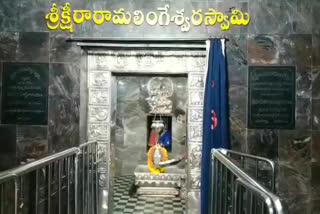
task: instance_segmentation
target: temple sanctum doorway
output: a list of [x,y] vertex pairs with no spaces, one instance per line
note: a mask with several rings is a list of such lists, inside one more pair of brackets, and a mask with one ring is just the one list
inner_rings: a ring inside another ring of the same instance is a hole
[[[111,131],[111,146],[114,155],[111,161],[111,170],[114,171],[113,201],[112,205],[113,213],[128,213],[126,212],[138,213],[147,210],[153,213],[158,213],[163,211],[164,207],[168,210],[178,213],[185,213],[186,179],[186,160],[180,157],[186,156],[186,132],[187,92],[187,75],[173,75],[169,76],[159,75],[126,75],[120,74],[112,76],[111,93],[113,94],[111,104],[111,119],[113,125]],[[182,160],[171,166],[165,167],[165,172],[158,174],[149,173],[148,162],[150,157],[148,152],[155,142],[156,134],[155,129],[156,125],[159,130],[159,143],[166,149],[169,159]]]
[[[126,41],[108,43],[110,42],[85,42],[80,44],[88,51],[88,71],[87,75],[88,99],[88,119],[87,123],[88,135],[88,140],[97,140],[100,148],[100,159],[104,159],[99,170],[100,207],[105,208],[105,212],[114,213],[138,213],[142,210],[156,213],[164,209],[176,213],[185,213],[186,208],[191,213],[199,212],[202,127],[202,112],[203,104],[204,76],[206,68],[206,47],[203,41],[194,43],[189,41],[172,42],[150,41],[138,42]],[[148,164],[148,155],[155,142],[161,142],[162,147],[166,149],[168,156],[164,172],[157,174],[153,173]]]

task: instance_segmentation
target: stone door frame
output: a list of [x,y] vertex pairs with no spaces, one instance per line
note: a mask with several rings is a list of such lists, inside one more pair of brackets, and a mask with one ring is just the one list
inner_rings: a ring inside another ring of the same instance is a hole
[[206,60],[206,49],[174,49],[162,50],[164,49],[146,48],[142,49],[130,48],[122,49],[114,47],[110,48],[94,45],[97,47],[85,47],[87,54],[87,71],[86,81],[81,82],[87,82],[88,101],[87,104],[87,140],[94,140],[98,141],[99,155],[100,163],[98,167],[99,181],[99,213],[108,213],[110,190],[110,168],[111,156],[110,152],[111,108],[111,76],[115,73],[124,73],[129,75],[133,73],[146,74],[165,74],[170,75],[183,74],[188,76],[188,84],[187,129],[187,137],[188,159],[186,172],[187,176],[187,207],[188,213],[199,213],[200,195],[200,178],[202,135],[202,113],[203,109],[204,77],[207,69]]

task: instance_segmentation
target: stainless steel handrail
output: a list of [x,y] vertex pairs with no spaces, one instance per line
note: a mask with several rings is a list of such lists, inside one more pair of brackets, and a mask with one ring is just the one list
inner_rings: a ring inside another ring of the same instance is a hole
[[[235,182],[236,187],[235,190],[235,194],[234,213],[238,213],[237,212],[239,208],[238,204],[239,190],[241,186],[245,187],[248,191],[249,190],[256,195],[255,196],[263,200],[264,204],[263,203],[261,206],[261,213],[264,214],[265,212],[265,204],[267,206],[267,210],[269,214],[274,214],[274,207],[272,201],[272,200],[269,196],[269,195],[262,191],[258,188],[245,181],[242,179],[238,178]],[[247,212],[248,214],[252,214],[253,212],[250,207],[248,212],[248,209]],[[252,202],[252,196],[251,198],[251,204]]]
[[30,163],[16,168],[4,171],[0,173],[0,184],[3,184],[10,181],[11,179],[14,183],[15,193],[14,210],[15,214],[19,213],[18,212],[18,201],[19,183],[18,178],[21,176],[33,171],[41,168],[57,160],[59,160],[67,157],[71,155],[75,155],[79,152],[79,148],[72,148],[52,155],[36,161]]
[[19,167],[7,170],[0,173],[0,182],[8,177],[17,176],[30,172],[38,168],[40,168],[58,159],[60,159],[74,154],[75,155],[80,151],[79,148],[71,148],[55,154],[49,156],[24,165],[20,166]]
[[[67,213],[69,214],[72,206],[75,214],[79,214],[78,201],[81,200],[79,194],[79,159],[81,158],[83,164],[81,174],[88,174],[86,180],[81,180],[82,184],[84,181],[90,187],[86,194],[90,199],[90,203],[87,201],[82,201],[82,213],[88,213],[89,213],[89,209],[85,212],[84,209],[84,203],[88,203],[93,210],[92,213],[97,209],[98,173],[97,175],[98,157],[98,145],[96,141],[92,141],[81,145],[49,156],[16,168],[4,171],[0,173],[0,184],[1,196],[0,213],[3,214],[4,199],[3,190],[8,183],[14,183],[14,209],[14,213],[18,214],[20,208],[24,203],[23,189],[25,185],[24,177],[32,175],[29,173],[35,173],[35,183],[36,187],[35,192],[35,201],[31,202],[35,205],[35,213],[38,213],[38,203],[40,187],[39,180],[39,175],[42,170],[45,170],[47,180],[44,185],[47,190],[47,207],[48,213],[52,213],[51,206],[52,194],[57,194],[59,199],[58,202],[57,213],[61,214],[62,204],[62,193],[64,187],[67,195]],[[57,189],[51,188],[52,185],[57,185]],[[72,199],[73,205],[69,206]],[[71,194],[75,198],[71,199]],[[56,175],[58,179],[54,179]],[[54,174],[57,170],[57,174],[53,175]]]
[[[269,165],[270,168],[272,173],[271,174],[271,187],[273,192],[275,192],[275,166],[274,162],[269,159],[263,157],[251,155],[252,154],[247,154],[231,150],[224,149],[220,149],[221,152],[226,155],[232,157],[231,155],[235,155],[242,159],[243,161],[243,158],[246,158],[254,160],[256,163],[256,175],[258,171],[259,162],[263,162]],[[243,165],[242,167],[244,167]]]
[[[284,214],[284,208],[279,197],[274,194],[267,189],[254,179],[252,178],[228,158],[225,154],[225,150],[223,149],[213,149],[211,152],[211,158],[212,160],[216,159],[220,161],[230,172],[238,178],[239,178],[245,181],[251,185],[257,188],[264,193],[269,196],[274,206],[275,211],[276,210],[277,214]],[[211,187],[211,192],[214,192],[213,185]]]
[[96,143],[96,141],[90,141],[80,145],[78,149],[78,147],[74,147],[63,151],[43,158],[18,167],[1,172],[0,173],[0,182],[7,177],[16,176],[32,171],[45,165],[56,160],[70,155],[75,154],[75,155],[81,152],[80,149],[91,144]]
[[[83,214],[95,213],[94,210],[98,213],[98,203],[94,203],[94,198],[98,201],[98,165],[100,161],[98,158],[98,146],[96,141],[92,141],[80,145],[79,148],[80,152],[78,153],[77,158],[79,160],[81,154],[83,160],[75,163],[78,170],[81,161],[82,163],[82,200],[76,200],[76,206],[78,206],[78,201],[82,201],[81,205]],[[78,195],[78,190],[76,187],[76,195]],[[86,175],[83,171],[87,170]],[[76,186],[78,186],[78,180],[75,181],[77,182]],[[84,190],[86,190],[86,194],[84,194]],[[94,149],[95,153],[92,153]],[[90,211],[93,210],[93,212]]]

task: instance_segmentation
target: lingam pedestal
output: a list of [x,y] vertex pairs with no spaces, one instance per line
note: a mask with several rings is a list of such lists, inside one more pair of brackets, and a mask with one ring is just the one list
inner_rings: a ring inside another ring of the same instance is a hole
[[137,188],[137,196],[147,196],[170,197],[176,197],[180,195],[181,188],[185,182],[186,177],[184,169],[180,169],[175,166],[166,167],[165,173],[155,174],[149,172],[147,165],[138,165],[134,172],[135,180],[135,184]]

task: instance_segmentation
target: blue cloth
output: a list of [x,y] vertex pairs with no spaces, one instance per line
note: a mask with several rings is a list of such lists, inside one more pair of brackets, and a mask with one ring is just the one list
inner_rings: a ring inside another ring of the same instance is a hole
[[166,131],[160,138],[160,143],[165,147],[170,147],[171,145],[171,133],[168,131]]
[[201,178],[201,214],[209,214],[209,205],[210,175],[210,156],[212,148],[230,148],[229,139],[228,108],[228,93],[226,65],[226,61],[222,51],[222,44],[220,40],[211,40],[210,43],[208,70],[206,81],[204,98],[203,121],[203,140],[202,155]]

